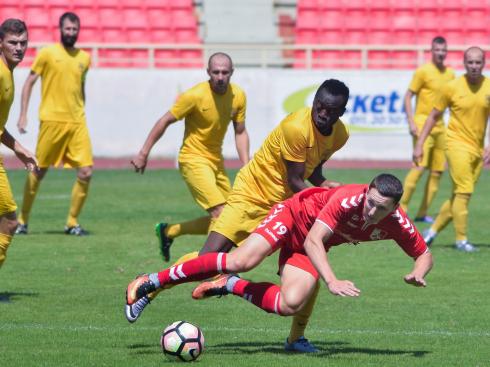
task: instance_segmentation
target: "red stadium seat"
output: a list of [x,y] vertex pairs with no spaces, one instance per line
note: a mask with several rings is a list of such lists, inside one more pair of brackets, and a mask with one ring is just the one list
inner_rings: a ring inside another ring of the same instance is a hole
[[297,7],[298,11],[300,11],[304,9],[307,10],[316,10],[320,9],[319,1],[317,0],[298,0]]
[[466,36],[467,43],[465,43],[469,46],[472,45],[476,45],[481,46],[490,44],[490,35],[488,31],[486,30],[471,30],[467,31],[467,38]]
[[388,10],[372,10],[370,13],[370,29],[385,30],[389,31],[388,30],[392,29],[393,19],[390,15]]
[[148,9],[147,12],[148,22],[150,27],[155,28],[171,28],[172,24],[171,21],[171,17],[169,12],[163,9]]
[[344,36],[344,40],[346,44],[361,45],[367,43],[368,36],[367,32],[363,29],[359,29],[359,30],[356,29],[352,30],[350,29],[345,32]]
[[96,28],[92,28],[84,27],[82,25],[82,27],[79,34],[78,41],[84,43],[102,42],[102,34],[100,29]]
[[334,10],[325,10],[316,15],[317,20],[309,19],[309,23],[314,25],[317,24],[317,27],[321,28],[334,29],[341,29],[345,27],[350,27],[348,26],[356,23],[350,20],[346,24],[343,16],[340,11]]
[[147,16],[146,12],[142,10],[138,9],[124,9],[122,10],[124,22],[124,27],[127,29],[146,29],[148,25]]
[[13,5],[5,4],[1,3],[3,4],[0,4],[0,21],[2,22],[7,19],[10,18],[17,18],[24,19],[24,14],[23,10],[19,7]]
[[193,8],[192,0],[172,0],[170,3],[171,8],[183,9],[192,10]]
[[123,24],[124,26],[123,20],[122,13],[118,10],[114,8],[102,8],[98,11],[101,24],[102,27],[107,28],[112,28],[123,29]]

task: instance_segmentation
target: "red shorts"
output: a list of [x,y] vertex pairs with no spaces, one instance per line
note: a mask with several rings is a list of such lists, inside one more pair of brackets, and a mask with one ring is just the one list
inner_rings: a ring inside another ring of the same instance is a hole
[[304,238],[299,238],[294,230],[294,220],[291,214],[290,209],[282,204],[277,204],[271,208],[268,216],[257,227],[253,233],[259,234],[267,240],[274,252],[281,248],[278,261],[280,270],[286,264],[299,268],[311,274],[315,279],[319,280],[319,275],[315,268],[306,254],[294,249],[293,246],[298,247],[298,242],[304,241]]

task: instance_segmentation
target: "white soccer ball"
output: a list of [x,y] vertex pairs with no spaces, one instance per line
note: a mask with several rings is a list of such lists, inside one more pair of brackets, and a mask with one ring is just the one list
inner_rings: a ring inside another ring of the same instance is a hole
[[187,362],[196,360],[203,351],[204,349],[204,337],[202,332],[199,327],[185,321],[177,321],[166,327],[162,334],[160,343],[164,354],[171,360],[175,361],[183,361]]

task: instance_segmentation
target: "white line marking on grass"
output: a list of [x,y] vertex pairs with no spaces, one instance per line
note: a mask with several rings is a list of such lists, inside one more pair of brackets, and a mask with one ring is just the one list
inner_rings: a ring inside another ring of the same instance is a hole
[[[371,329],[328,329],[308,328],[308,334],[348,334],[371,335],[406,336],[448,337],[490,337],[490,331],[460,331],[438,330],[393,330]],[[20,329],[43,330],[50,330],[71,331],[75,332],[84,331],[122,332],[144,331],[159,330],[159,327],[130,327],[82,325],[76,326],[58,326],[42,324],[29,324],[1,323],[0,330],[16,330]],[[282,334],[289,331],[289,329],[281,328],[266,328],[252,327],[242,328],[220,327],[203,327],[203,331],[222,332],[231,332],[235,333],[246,332],[257,332],[271,334]]]
[[[54,201],[61,200],[65,200],[71,198],[71,196],[67,194],[58,194],[56,195],[40,195],[36,200]],[[15,196],[16,201],[22,201],[23,197],[21,196]]]

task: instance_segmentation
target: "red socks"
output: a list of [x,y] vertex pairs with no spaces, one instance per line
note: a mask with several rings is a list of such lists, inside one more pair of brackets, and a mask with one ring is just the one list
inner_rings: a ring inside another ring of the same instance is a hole
[[208,253],[178,265],[173,266],[158,273],[158,278],[160,283],[160,287],[162,287],[166,284],[178,284],[207,279],[220,273],[226,273],[226,253]]
[[264,283],[255,283],[240,279],[236,283],[233,289],[233,294],[242,297],[253,304],[269,313],[275,313],[281,315],[280,304],[280,288],[277,284],[262,282]]

